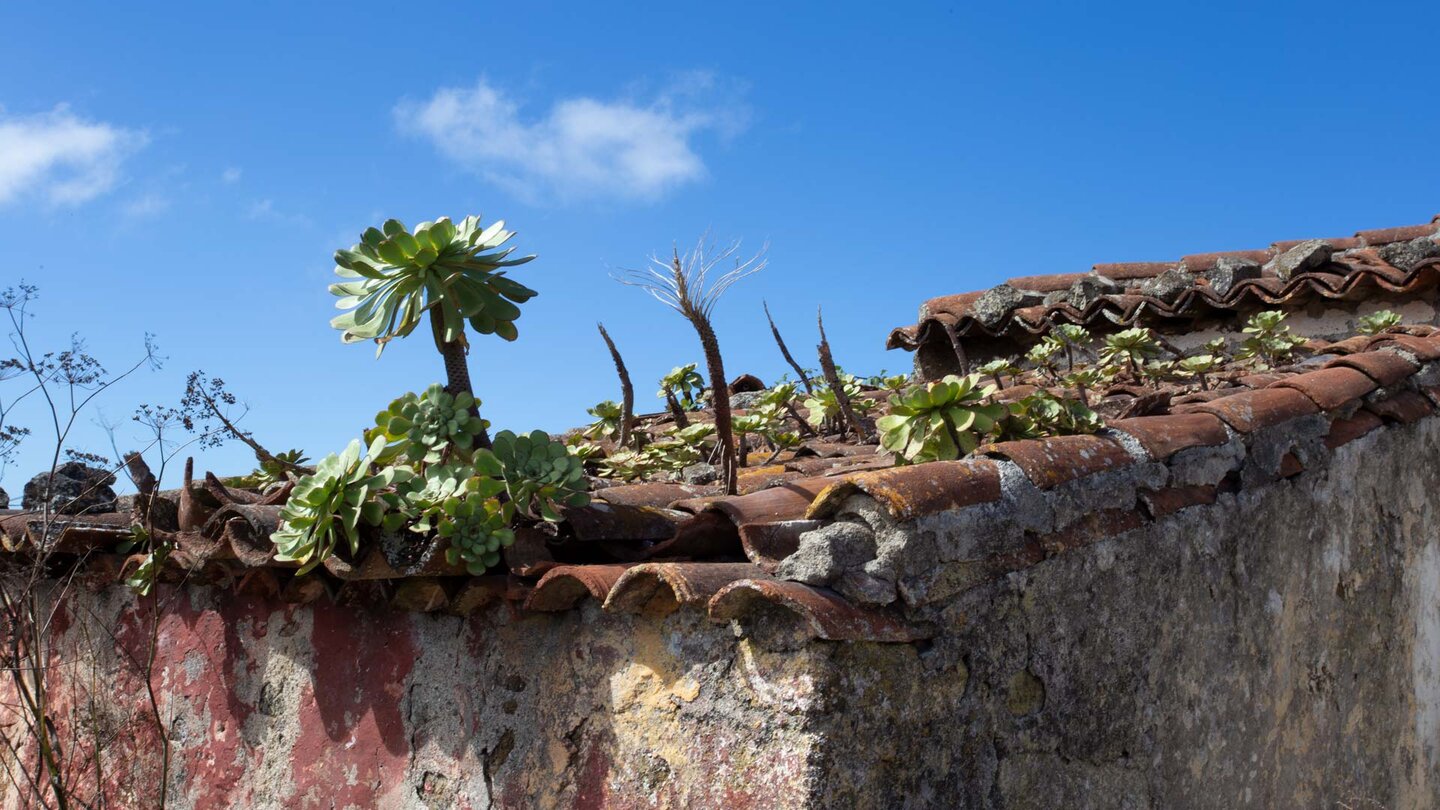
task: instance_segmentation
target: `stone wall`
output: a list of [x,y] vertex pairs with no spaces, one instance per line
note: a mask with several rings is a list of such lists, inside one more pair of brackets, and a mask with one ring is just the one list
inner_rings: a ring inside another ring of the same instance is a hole
[[[1228,494],[1133,531],[1092,543],[986,583],[927,590],[907,608],[940,630],[933,640],[912,645],[805,641],[761,617],[741,628],[710,624],[698,610],[636,616],[602,613],[594,606],[557,615],[518,614],[503,604],[468,617],[402,613],[321,600],[303,607],[204,586],[162,592],[154,683],[172,743],[167,789],[175,807],[856,807],[1033,808],[1430,807],[1440,790],[1440,536],[1436,527],[1440,418],[1386,428],[1342,447],[1315,471]],[[57,621],[56,669],[68,759],[78,775],[98,770],[111,806],[154,806],[163,766],[139,673],[155,603],[112,588],[66,594]],[[962,514],[894,525],[856,495],[840,518],[893,540],[887,553],[899,561],[914,549],[989,543]],[[26,806],[9,791],[6,806]]]

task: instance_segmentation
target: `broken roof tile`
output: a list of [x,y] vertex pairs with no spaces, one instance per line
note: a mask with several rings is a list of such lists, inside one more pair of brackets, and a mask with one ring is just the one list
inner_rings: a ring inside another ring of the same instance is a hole
[[1093,435],[1072,435],[1004,442],[982,446],[977,452],[994,457],[1007,458],[1019,466],[1033,484],[1042,489],[1048,489],[1072,480],[1132,463],[1132,458],[1122,445],[1112,439]]
[[1151,518],[1158,519],[1192,506],[1213,504],[1217,498],[1217,488],[1212,485],[1192,485],[1190,486],[1171,487],[1159,490],[1146,490],[1139,493],[1139,499]]
[[1375,390],[1377,383],[1366,374],[1353,368],[1337,366],[1307,372],[1287,377],[1273,384],[1277,388],[1290,388],[1300,391],[1321,409],[1327,411],[1334,410]]
[[1300,392],[1289,388],[1268,388],[1246,391],[1194,406],[1195,410],[1217,416],[1238,432],[1247,434],[1259,429],[1273,426],[1298,417],[1316,413],[1320,410],[1311,399]]
[[933,633],[925,628],[910,625],[889,611],[859,608],[832,591],[799,583],[779,580],[741,580],[728,585],[716,594],[709,603],[709,616],[714,621],[721,622],[733,620],[744,622],[758,620],[774,615],[774,609],[780,608],[792,615],[809,637],[831,641],[856,641],[906,643],[930,637]]
[[1333,420],[1325,441],[1328,449],[1334,449],[1364,436],[1383,425],[1383,421],[1380,416],[1370,411],[1359,409],[1350,418]]
[[1421,338],[1409,335],[1399,334],[1385,334],[1383,338],[1372,343],[1371,348],[1375,350],[1382,350],[1393,348],[1405,351],[1415,356],[1420,360],[1425,362],[1440,360],[1440,340],[1436,340],[1433,336],[1429,338]]

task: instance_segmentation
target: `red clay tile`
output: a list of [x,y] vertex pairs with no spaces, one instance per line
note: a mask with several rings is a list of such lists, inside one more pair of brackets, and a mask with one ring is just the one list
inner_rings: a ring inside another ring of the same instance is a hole
[[1356,238],[1361,240],[1366,246],[1374,246],[1403,241],[1410,241],[1421,237],[1430,236],[1436,233],[1436,226],[1433,222],[1428,224],[1377,229],[1357,232]]
[[1420,360],[1425,362],[1440,360],[1440,342],[1432,338],[1421,338],[1400,334],[1388,334],[1371,345],[1372,350],[1380,350],[1392,346],[1406,351],[1414,355]]
[[1371,378],[1378,385],[1383,387],[1393,385],[1411,376],[1418,370],[1418,366],[1394,352],[1376,351],[1366,351],[1341,357],[1327,363],[1326,368],[1341,366],[1357,369]]
[[1270,250],[1238,250],[1193,254],[1181,257],[1181,262],[1189,272],[1197,273],[1214,269],[1220,259],[1229,259],[1237,261],[1248,261],[1263,265],[1271,258]]
[[1213,504],[1217,498],[1217,490],[1215,486],[1207,485],[1192,485],[1194,486],[1172,487],[1156,491],[1144,491],[1139,494],[1140,501],[1152,519],[1158,519],[1188,507]]
[[834,641],[858,641],[904,643],[920,640],[934,635],[928,629],[907,624],[889,611],[863,609],[852,604],[831,591],[794,582],[767,579],[763,580],[743,580],[729,584],[711,599],[708,608],[711,621],[743,620],[753,615],[778,607],[787,610],[799,619],[799,625],[812,638]]
[[765,523],[750,523],[739,527],[742,546],[748,559],[768,574],[773,574],[780,562],[798,549],[801,535],[825,525],[819,520],[788,520]]
[[985,445],[977,451],[982,454],[1009,459],[1019,466],[1033,484],[1042,489],[1047,489],[1085,476],[1131,464],[1133,460],[1120,444],[1104,437],[1088,435],[1071,435],[1027,440],[1011,441]]
[[906,520],[1000,499],[1001,491],[998,467],[992,460],[981,458],[970,458],[964,460],[925,463],[856,474],[839,480],[817,496],[806,516],[812,519],[833,515],[845,499],[857,492],[863,492],[885,506],[888,512],[897,519]]
[[834,483],[835,478],[813,477],[785,482],[779,486],[763,489],[747,495],[734,496],[712,501],[704,508],[708,511],[718,511],[726,515],[738,526],[753,522],[768,522],[803,518],[810,504],[823,489]]
[[1303,464],[1294,453],[1286,453],[1282,458],[1278,475],[1282,478],[1292,477],[1303,472],[1305,468]]
[[1108,509],[1088,514],[1062,530],[1038,537],[1039,544],[1050,555],[1060,554],[1137,528],[1145,523],[1145,516],[1137,509]]
[[1267,372],[1246,375],[1235,379],[1235,382],[1239,385],[1251,389],[1260,389],[1267,388],[1274,384],[1286,379],[1288,375]]
[[611,589],[630,565],[620,564],[616,565],[583,565],[561,566],[550,570],[541,578],[525,603],[526,609],[540,611],[563,611],[574,607],[587,596],[602,602],[609,594]]
[[973,303],[983,295],[985,291],[977,291],[933,298],[923,302],[921,310],[921,320],[941,314],[960,316],[968,314]]
[[[1348,250],[1364,246],[1359,239],[1352,237],[1336,237],[1322,240],[1332,246],[1335,251]],[[1286,240],[1273,243],[1270,250],[1276,255],[1283,253],[1307,241],[1313,241],[1308,239],[1300,239],[1296,240]]]
[[1306,395],[1323,411],[1334,410],[1375,390],[1377,383],[1366,374],[1353,368],[1341,367],[1331,367],[1290,376],[1274,384],[1275,388],[1292,388]]
[[1239,433],[1249,433],[1262,428],[1273,426],[1298,417],[1318,412],[1318,407],[1307,397],[1298,391],[1288,388],[1269,388],[1258,390],[1246,391],[1196,406],[1196,410],[1218,416]]
[[1013,278],[1006,280],[1008,285],[1017,289],[1045,293],[1068,289],[1076,282],[1085,278],[1090,274],[1084,273],[1067,273],[1069,274],[1037,275]]
[[614,505],[636,507],[665,507],[677,501],[717,494],[721,491],[716,487],[701,486],[667,483],[641,483],[621,485],[598,490],[594,494],[595,498]]
[[681,563],[645,563],[626,570],[614,583],[603,605],[604,610],[665,616],[679,607],[706,602],[725,585],[744,579],[762,579],[767,576],[758,566],[748,563],[685,562]]
[[1377,414],[1360,408],[1350,419],[1332,421],[1330,430],[1326,438],[1326,446],[1330,449],[1334,449],[1362,437],[1377,428],[1383,426],[1383,420]]
[[1322,350],[1324,353],[1344,355],[1359,353],[1369,351],[1374,344],[1384,338],[1370,335],[1357,335],[1332,343],[1326,344]]
[[1115,263],[1095,264],[1092,269],[1095,273],[1113,280],[1145,279],[1157,276],[1168,270],[1177,266],[1176,262],[1129,262],[1127,263]]
[[1121,420],[1111,423],[1110,427],[1134,437],[1153,460],[1164,460],[1184,449],[1201,446],[1213,446],[1224,444],[1228,439],[1228,434],[1223,423],[1215,415],[1203,413],[1192,413],[1142,417]]
[[1418,392],[1410,390],[1404,390],[1386,400],[1366,404],[1365,408],[1389,421],[1409,424],[1427,416],[1436,409],[1432,401]]

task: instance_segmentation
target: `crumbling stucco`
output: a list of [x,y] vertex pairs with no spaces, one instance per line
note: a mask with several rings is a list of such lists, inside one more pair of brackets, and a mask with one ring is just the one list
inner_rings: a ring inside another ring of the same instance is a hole
[[[1003,469],[1003,501],[901,524],[863,496],[852,497],[833,526],[810,534],[782,572],[831,584],[855,600],[897,605],[941,630],[933,640],[913,645],[806,641],[760,615],[743,629],[714,625],[690,608],[663,616],[602,613],[595,605],[556,615],[517,614],[504,605],[467,617],[402,613],[321,601],[302,607],[200,586],[169,592],[154,679],[174,747],[169,781],[174,807],[462,807],[1094,808],[1334,807],[1364,799],[1392,809],[1434,806],[1440,786],[1440,473],[1440,418],[1374,431],[1289,479],[1260,474],[1218,500],[993,577],[972,564],[1104,507],[1133,506],[1138,488],[1216,481],[1281,455],[1233,441],[1038,491],[1016,470]],[[63,701],[88,711],[105,736],[104,777],[122,805],[150,806],[157,790],[159,755],[135,668],[82,628],[113,623],[126,650],[144,650],[146,605],[115,588],[68,598],[56,653],[72,672]],[[1313,424],[1300,420],[1268,435],[1287,452],[1325,453]]]

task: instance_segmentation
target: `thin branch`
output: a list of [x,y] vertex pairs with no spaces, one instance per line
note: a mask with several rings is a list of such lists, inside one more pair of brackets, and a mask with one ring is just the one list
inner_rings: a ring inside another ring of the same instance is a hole
[[804,387],[807,393],[813,396],[814,392],[813,386],[808,377],[790,353],[768,309],[768,303],[762,300],[762,304],[774,338],[785,360],[796,373],[798,380]]

